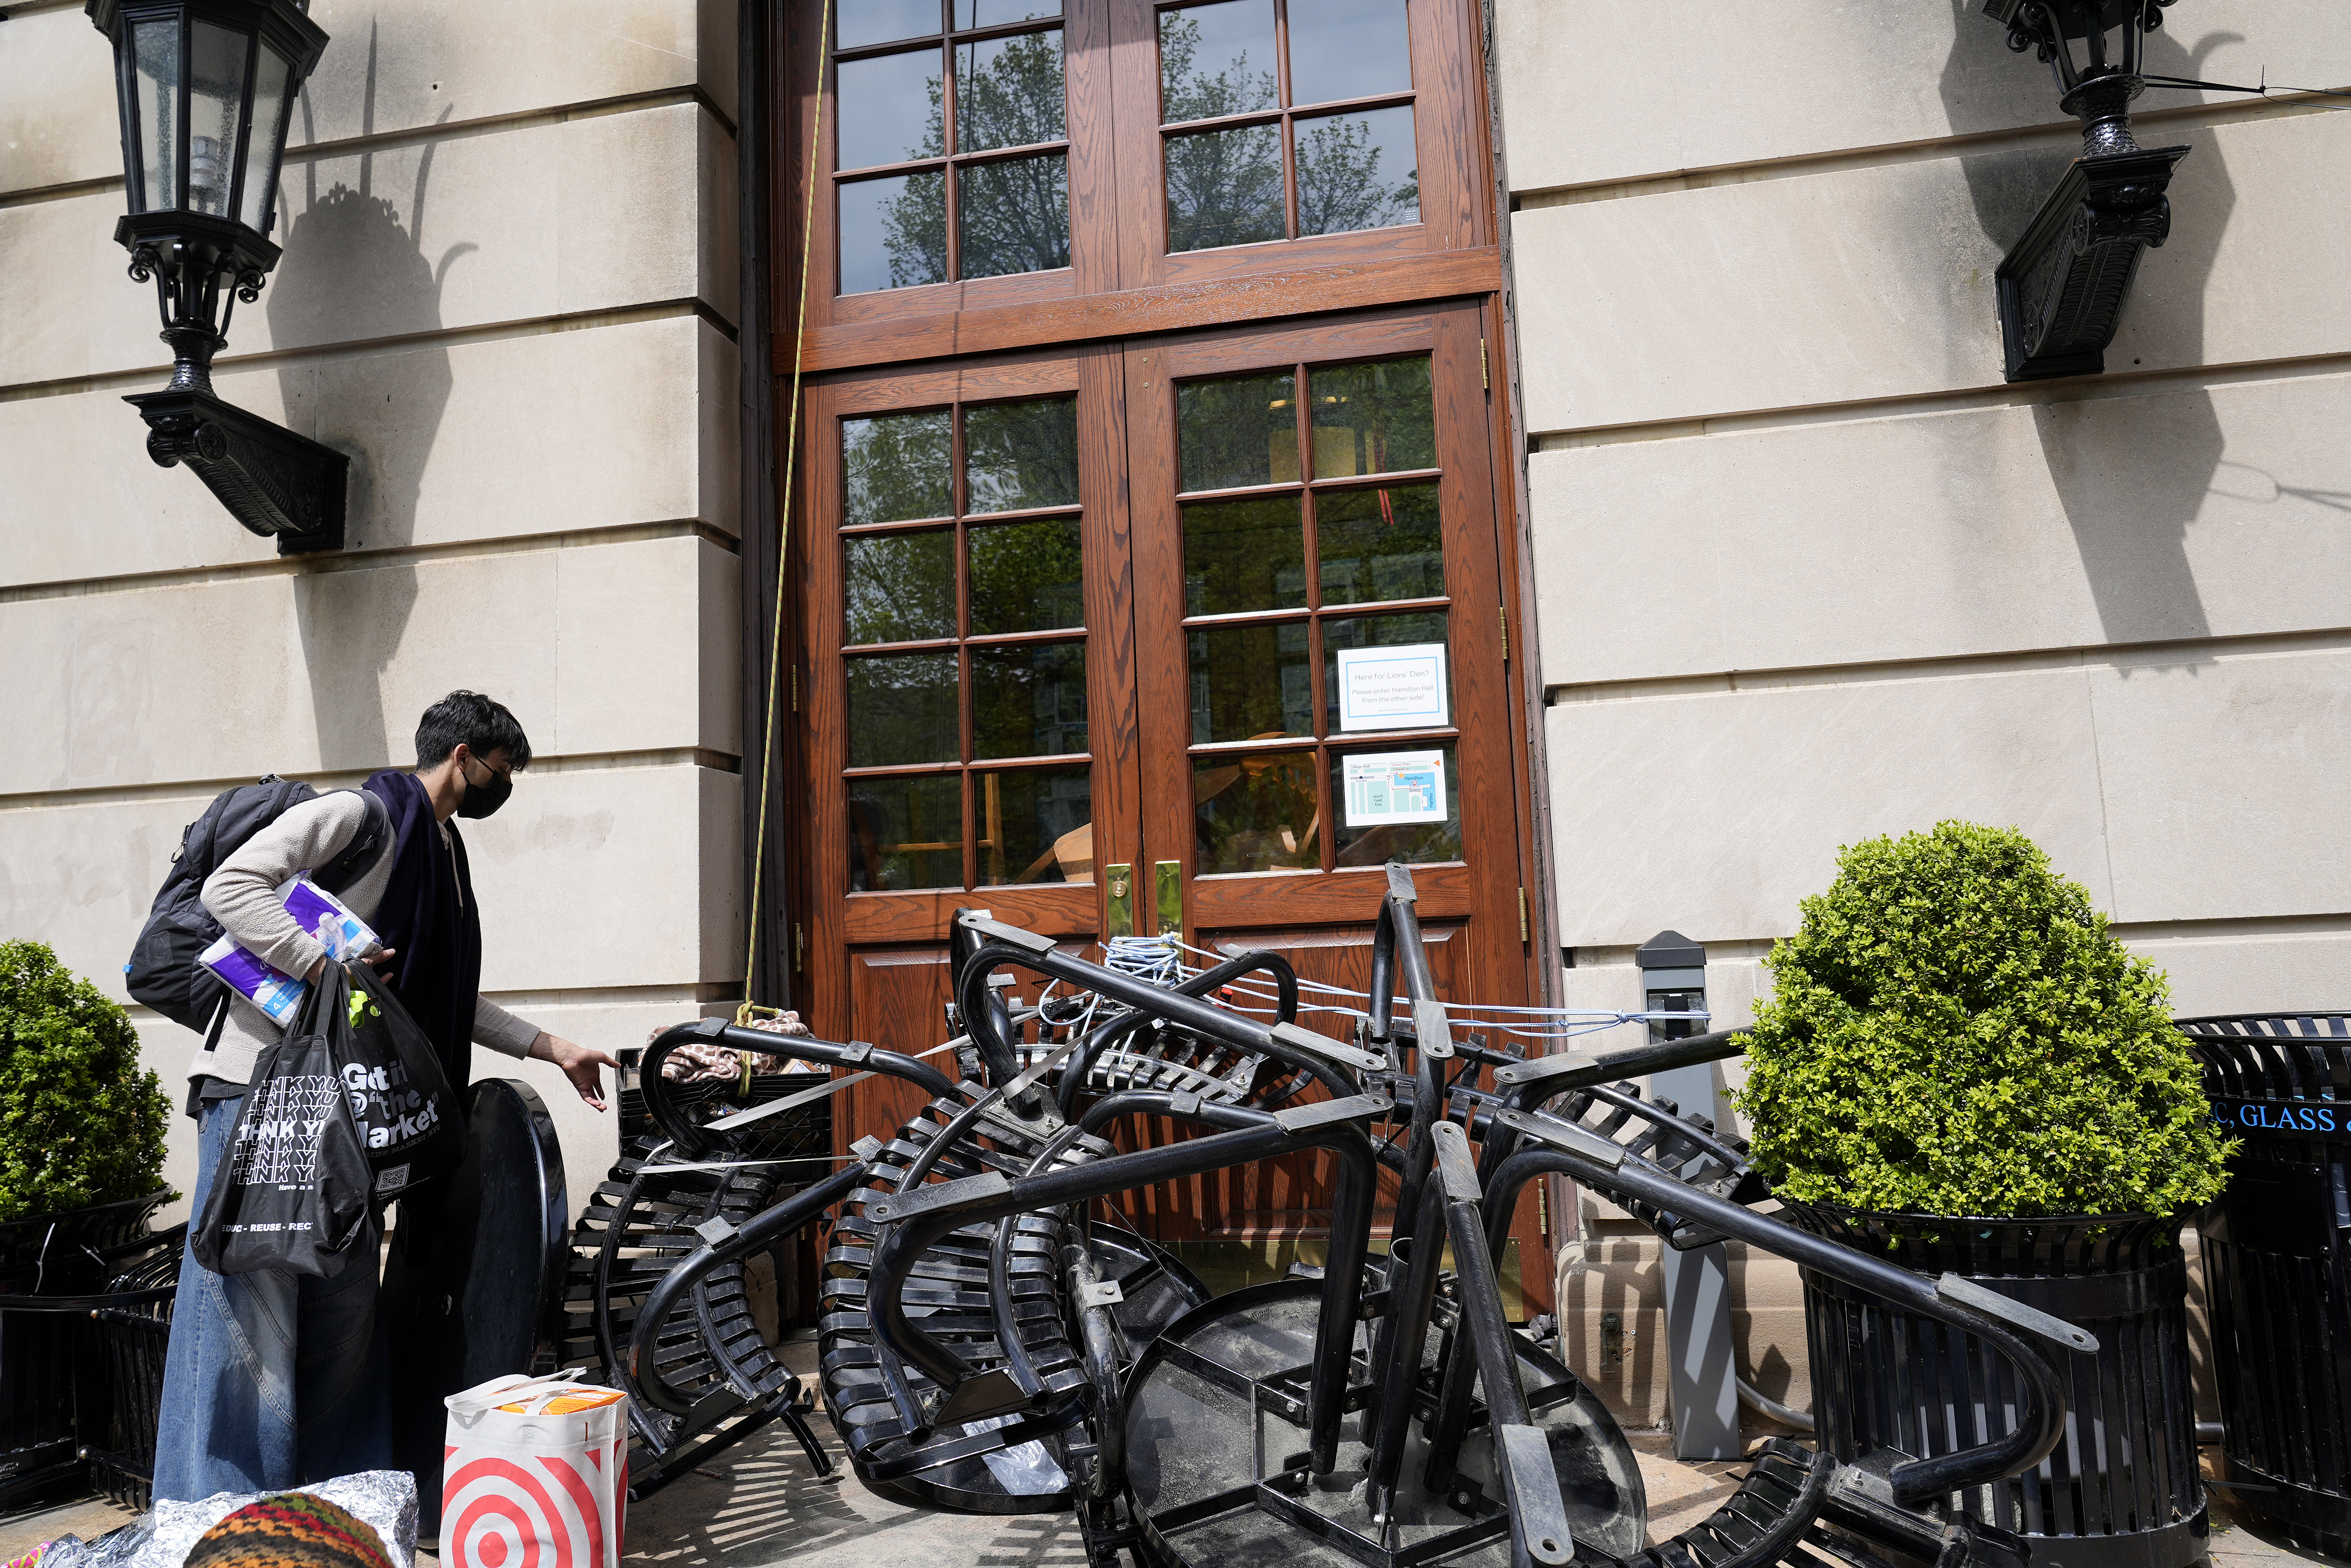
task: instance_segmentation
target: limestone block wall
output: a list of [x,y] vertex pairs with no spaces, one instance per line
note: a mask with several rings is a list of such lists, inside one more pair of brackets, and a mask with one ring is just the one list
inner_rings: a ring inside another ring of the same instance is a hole
[[[2351,175],[2351,120],[2303,102],[2167,89],[2140,100],[2139,141],[2192,148],[2171,187],[2171,241],[2147,255],[2104,376],[2003,385],[1992,272],[2080,143],[2044,68],[2010,53],[1975,0],[1895,7],[1853,0],[1779,10],[1598,0],[1494,0],[1494,55],[1510,217],[1516,388],[1523,418],[1556,927],[1569,1005],[1637,1006],[1632,948],[1668,926],[1707,944],[1718,1021],[1749,1017],[1764,955],[1831,875],[1839,845],[1956,817],[2021,825],[2170,974],[2181,1014],[2351,1003],[2351,858],[2333,827],[2351,806],[2351,566],[2340,548],[2351,457],[2337,434],[2351,405],[2351,256],[2339,208],[2311,198]],[[2325,8],[2187,0],[2149,41],[2147,69],[2180,77],[2335,87],[2351,78],[2351,36]],[[1560,1289],[1596,1366],[1602,1310],[1631,1335],[1611,1395],[1636,1419],[1665,1412],[1655,1244],[1587,1201]],[[1769,1393],[1806,1402],[1800,1300],[1786,1267],[1750,1260],[1739,1273],[1743,1369]]]
[[[286,250],[258,304],[238,308],[214,380],[220,395],[351,455],[350,548],[331,557],[287,559],[239,528],[191,475],[149,463],[139,417],[118,400],[165,379],[152,288],[130,283],[110,233],[123,202],[110,60],[78,0],[28,0],[0,16],[0,937],[37,937],[119,998],[122,961],[182,828],[217,789],[272,771],[347,788],[381,766],[410,764],[421,709],[455,686],[486,690],[516,710],[538,755],[497,818],[465,826],[486,919],[485,990],[558,1034],[611,1050],[740,990],[739,441],[735,0],[312,0],[311,15],[333,38],[293,118],[274,237]],[[521,1076],[555,1109],[575,1207],[611,1161],[614,1133],[548,1067],[477,1052],[477,1073]],[[149,1061],[177,1092],[193,1036],[138,1010]],[[174,1117],[172,1183],[189,1186],[192,1123]]]

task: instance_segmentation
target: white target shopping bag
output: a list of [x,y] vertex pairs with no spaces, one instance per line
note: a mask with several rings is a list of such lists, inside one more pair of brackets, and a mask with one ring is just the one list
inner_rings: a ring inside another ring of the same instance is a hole
[[617,1390],[577,1382],[580,1368],[546,1377],[506,1376],[447,1397],[441,1540],[444,1563],[451,1568],[618,1568],[622,1552],[627,1483],[627,1396]]

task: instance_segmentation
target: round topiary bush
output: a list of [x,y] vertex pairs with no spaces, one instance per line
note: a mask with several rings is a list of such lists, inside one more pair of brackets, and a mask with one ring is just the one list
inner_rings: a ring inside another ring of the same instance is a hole
[[1838,877],[1824,894],[1803,901],[1801,929],[1767,958],[1775,994],[1759,1007],[1738,1106],[1752,1122],[1757,1166],[1786,1197],[1864,1210],[1988,1217],[2179,1212],[2209,1202],[2224,1186],[2223,1161],[2233,1147],[2211,1123],[2197,1065],[2171,1023],[2165,976],[2115,938],[2081,885],[2057,875],[2042,851],[2020,831],[1947,821],[1929,832],[1868,841],[1840,851]]
[[138,1037],[123,1009],[60,965],[49,946],[31,941],[0,942],[0,1221],[144,1197],[160,1187],[168,1104],[155,1073],[140,1070]]

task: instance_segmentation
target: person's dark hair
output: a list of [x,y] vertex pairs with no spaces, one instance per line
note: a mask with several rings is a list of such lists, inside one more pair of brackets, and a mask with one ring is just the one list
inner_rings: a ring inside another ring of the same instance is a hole
[[433,768],[445,760],[461,742],[478,757],[503,747],[516,770],[528,767],[532,749],[519,723],[507,707],[484,695],[458,689],[434,704],[422,716],[415,738],[418,768]]

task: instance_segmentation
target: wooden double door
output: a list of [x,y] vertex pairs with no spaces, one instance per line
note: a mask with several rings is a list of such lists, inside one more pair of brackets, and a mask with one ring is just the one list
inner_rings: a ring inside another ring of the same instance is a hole
[[[1510,538],[1498,503],[1485,304],[1472,299],[1316,320],[841,375],[810,390],[794,534],[802,738],[794,963],[796,999],[820,1033],[920,1051],[941,1040],[947,924],[957,906],[980,907],[1088,953],[1108,935],[1173,933],[1203,950],[1236,945],[1281,952],[1304,979],[1362,993],[1386,860],[1412,864],[1437,980],[1449,999],[1520,1006],[1531,998],[1524,737],[1509,662]],[[1137,1206],[1160,1239],[1201,1245],[1312,1240],[1328,1222],[1328,1171],[1307,1156],[1216,1177]],[[837,1136],[886,1135],[918,1110],[914,1092],[876,1079],[846,1095]],[[1549,1304],[1532,1199],[1518,1228],[1528,1312]],[[1354,1019],[1338,1010],[1305,1013],[1307,1025],[1344,1036]],[[1310,992],[1310,1001],[1361,1007],[1363,998]]]

